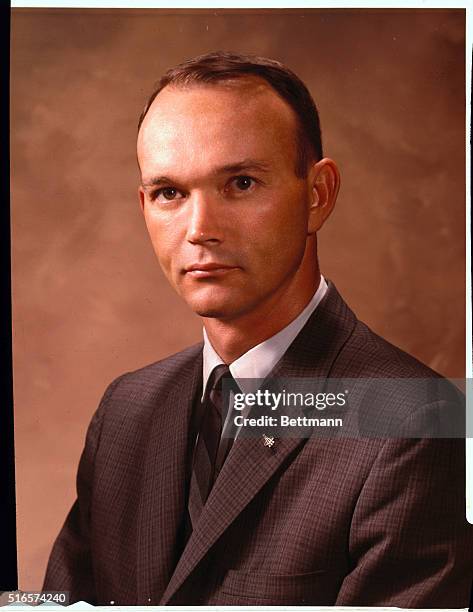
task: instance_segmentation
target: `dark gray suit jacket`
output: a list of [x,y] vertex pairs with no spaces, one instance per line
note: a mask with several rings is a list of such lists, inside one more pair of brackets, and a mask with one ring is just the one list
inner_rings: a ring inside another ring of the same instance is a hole
[[[137,605],[156,604],[181,605],[375,605],[417,607],[467,607],[473,567],[473,536],[465,518],[465,474],[464,441],[457,439],[403,439],[359,438],[319,439],[281,438],[272,450],[254,439],[237,439],[212,490],[199,524],[184,547],[184,521],[190,457],[189,432],[192,408],[202,386],[202,344],[137,371],[123,375],[109,386],[89,427],[77,479],[78,497],[53,547],[43,589],[71,591],[71,601],[84,600],[94,604]],[[331,283],[327,294],[273,372],[274,377],[429,378],[439,375],[376,335],[355,317]],[[393,397],[380,405],[380,414],[410,417],[413,410],[426,411],[428,399],[416,398],[416,407]]]

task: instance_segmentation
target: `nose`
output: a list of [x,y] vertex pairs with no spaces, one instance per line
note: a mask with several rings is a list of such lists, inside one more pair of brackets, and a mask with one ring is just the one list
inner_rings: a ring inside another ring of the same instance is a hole
[[190,208],[189,213],[186,239],[193,244],[217,244],[223,241],[223,230],[222,223],[223,221],[222,212],[216,197],[214,198],[207,194],[200,193],[193,195],[189,201]]

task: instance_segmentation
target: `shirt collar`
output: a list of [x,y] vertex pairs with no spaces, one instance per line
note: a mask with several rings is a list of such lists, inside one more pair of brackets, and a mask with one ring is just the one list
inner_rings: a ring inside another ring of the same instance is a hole
[[[229,365],[230,372],[241,388],[245,383],[239,379],[264,379],[279,361],[302,329],[324,296],[327,290],[327,283],[321,274],[319,286],[304,310],[290,323],[276,334],[252,348]],[[209,377],[214,368],[224,362],[212,346],[204,327],[203,332],[204,339],[203,358],[203,395],[205,391]],[[245,388],[245,392],[250,391]]]

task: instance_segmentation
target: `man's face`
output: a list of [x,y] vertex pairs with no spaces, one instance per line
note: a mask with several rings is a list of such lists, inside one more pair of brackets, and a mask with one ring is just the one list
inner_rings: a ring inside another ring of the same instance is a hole
[[156,254],[168,279],[194,312],[202,316],[230,320],[264,307],[288,294],[301,270],[308,234],[308,211],[314,197],[310,178],[302,179],[295,176],[296,154],[296,124],[292,109],[265,83],[255,77],[244,81],[208,86],[166,87],[156,97],[141,127],[138,139],[138,158],[142,176],[140,196],[146,223]]

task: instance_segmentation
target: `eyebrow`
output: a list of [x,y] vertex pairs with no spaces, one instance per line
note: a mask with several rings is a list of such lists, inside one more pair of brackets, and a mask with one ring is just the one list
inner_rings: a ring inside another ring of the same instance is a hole
[[244,170],[256,170],[264,172],[269,172],[269,165],[265,162],[261,160],[253,159],[249,158],[239,162],[228,164],[216,169],[215,173],[218,174],[223,172],[228,173],[240,172]]
[[146,181],[142,181],[142,187],[150,187],[163,184],[172,184],[176,183],[172,179],[165,176],[156,176],[158,177],[153,177],[149,179]]
[[[227,164],[223,166],[215,168],[212,172],[213,175],[238,173],[245,171],[259,171],[265,173],[269,172],[269,164],[261,160],[253,159],[248,158],[238,162]],[[165,184],[177,184],[179,181],[166,176],[156,176],[142,182],[142,187],[150,187]]]

